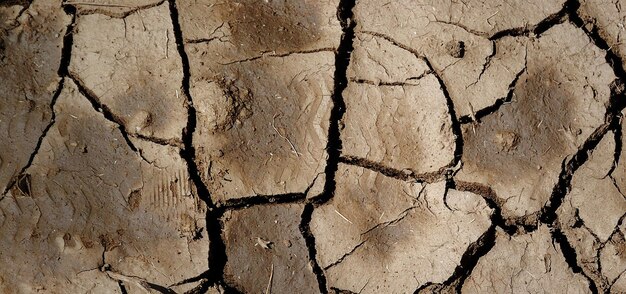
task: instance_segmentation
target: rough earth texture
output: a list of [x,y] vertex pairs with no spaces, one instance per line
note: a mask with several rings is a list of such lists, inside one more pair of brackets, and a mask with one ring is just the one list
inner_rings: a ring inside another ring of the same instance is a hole
[[626,46],[622,40],[626,17],[626,2],[601,0],[499,1],[412,0],[384,2],[372,0],[268,1],[168,0],[0,0],[0,211],[0,293],[626,293],[626,168],[624,136],[626,132]]

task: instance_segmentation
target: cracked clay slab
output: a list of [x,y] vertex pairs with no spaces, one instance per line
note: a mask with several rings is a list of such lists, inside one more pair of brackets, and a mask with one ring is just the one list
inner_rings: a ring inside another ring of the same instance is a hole
[[315,209],[311,221],[311,231],[315,237],[318,262],[325,271],[328,287],[362,293],[396,293],[418,288],[428,282],[439,283],[451,276],[469,245],[479,239],[490,226],[490,216],[492,211],[481,197],[473,193],[447,190],[444,182],[429,184],[410,183],[386,177],[366,169],[341,164],[337,173],[337,190],[332,201]]
[[[218,204],[257,195],[304,193],[325,169],[327,156],[326,151],[330,111],[332,107],[333,76],[335,71],[335,49],[338,45],[341,29],[334,13],[337,2],[301,2],[295,3],[279,1],[263,2],[244,1],[235,3],[208,5],[193,4],[188,1],[181,4],[183,36],[187,40],[197,38],[200,31],[186,21],[197,16],[191,7],[197,7],[220,21],[220,25],[201,22],[199,26],[219,26],[228,37],[226,41],[194,42],[188,41],[185,47],[189,55],[191,76],[190,89],[197,113],[198,123],[193,139],[197,165],[214,201]],[[298,21],[294,17],[307,13],[307,18]],[[257,12],[250,14],[236,14],[251,9]]]
[[490,185],[503,205],[503,214],[506,218],[530,215],[540,210],[547,202],[562,170],[562,163],[575,153],[595,129],[603,123],[610,92],[609,86],[615,78],[611,69],[604,59],[604,52],[591,44],[589,38],[580,30],[570,24],[560,24],[545,32],[539,39],[528,39],[528,55],[527,70],[520,78],[513,93],[513,100],[503,105],[495,112],[485,117],[479,123],[463,125],[464,146],[463,167],[457,176],[459,180]]
[[391,41],[397,46],[407,49],[427,59],[446,85],[449,94],[455,105],[455,114],[459,117],[470,117],[480,110],[492,105],[498,100],[505,98],[508,94],[510,85],[523,70],[525,61],[525,48],[513,39],[499,32],[523,30],[533,26],[561,10],[564,1],[537,1],[518,3],[499,3],[499,1],[423,1],[413,0],[384,3],[377,1],[358,1],[354,13],[357,25],[356,31],[383,37]]
[[[593,151],[586,163],[573,175],[570,192],[565,196],[563,205],[558,210],[558,221],[564,234],[576,252],[577,260],[585,274],[593,279],[597,287],[604,292],[611,292],[618,279],[626,270],[626,243],[624,239],[624,220],[626,216],[626,197],[622,192],[618,178],[626,167],[623,158],[615,162],[616,141],[613,132],[607,132]],[[623,156],[625,150],[623,144],[620,151]]]
[[9,6],[0,6],[0,65],[0,134],[3,138],[0,142],[0,191],[4,191],[27,164],[29,159],[45,129],[52,119],[52,112],[50,105],[60,80],[57,74],[60,64],[64,35],[71,18],[58,8],[62,1],[35,0],[20,16],[19,11],[25,7],[19,5]]
[[152,138],[173,143],[180,142],[183,128],[186,126],[187,114],[184,95],[181,88],[183,75],[183,70],[180,56],[177,50],[171,19],[167,17],[170,13],[167,2],[155,7],[137,11],[122,19],[99,14],[82,15],[77,17],[75,29],[71,63],[69,70],[73,77],[78,80],[124,125],[129,134]]
[[462,287],[462,293],[566,293],[570,294],[579,293],[590,293],[588,283],[581,274],[574,274],[568,266],[562,253],[552,240],[549,227],[540,226],[537,231],[528,234],[512,237],[498,229],[496,236],[495,245],[486,255],[482,257]]
[[346,106],[346,112],[342,120],[343,126],[341,133],[344,157],[381,165],[399,170],[407,170],[415,174],[427,174],[437,172],[451,165],[454,158],[455,137],[452,131],[451,120],[447,102],[439,81],[432,73],[427,63],[410,52],[394,46],[385,39],[368,35],[357,35],[355,47],[348,73],[350,81],[343,95]]
[[[198,124],[194,137],[197,165],[214,201],[219,203],[256,195],[303,193],[325,169],[328,123],[332,104],[331,100],[335,59],[334,49],[338,46],[341,28],[336,18],[337,1],[295,2],[277,1],[249,1],[199,4],[194,1],[183,1],[180,5],[183,34],[190,60],[191,84],[190,91],[196,105]],[[197,39],[214,39],[210,41],[191,41]],[[208,31],[215,35],[205,35]]]
[[626,293],[626,147],[624,47],[625,0],[401,0],[0,0],[0,190],[0,293],[471,293]]
[[199,274],[207,268],[208,242],[205,237],[204,220],[205,206],[191,191],[186,165],[175,148],[144,141],[136,141],[137,152],[133,151],[115,124],[106,120],[78,90],[71,80],[67,79],[54,110],[57,114],[55,122],[42,144],[41,149],[18,183],[0,203],[0,247],[4,248],[0,254],[0,263],[14,265],[10,267],[0,267],[0,289],[17,289],[21,292],[82,292],[93,287],[104,290],[110,273],[125,276],[140,277],[153,284],[168,285]]
[[225,270],[225,276],[228,283],[244,293],[286,293],[319,293],[316,277],[308,260],[308,250],[299,228],[304,205],[300,204],[278,204],[257,206],[247,209],[228,212],[223,218],[224,226],[224,242],[228,244],[226,252],[228,258]]
[[194,145],[196,149],[196,160],[213,199],[218,202],[258,195],[268,195],[294,193],[303,193],[325,169],[327,155],[326,150],[329,115],[332,105],[331,96],[334,53],[297,54],[285,57],[268,57],[226,67],[220,79],[197,81],[191,90],[198,113],[198,128],[194,134]]

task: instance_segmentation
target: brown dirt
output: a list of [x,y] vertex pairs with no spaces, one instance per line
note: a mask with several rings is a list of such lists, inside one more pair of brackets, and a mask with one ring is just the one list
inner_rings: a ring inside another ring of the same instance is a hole
[[626,293],[626,165],[624,160],[626,52],[622,34],[626,17],[621,1],[596,0],[464,1],[418,0],[383,2],[371,0],[264,1],[170,0],[4,0],[0,6],[0,130],[0,293],[591,293]]

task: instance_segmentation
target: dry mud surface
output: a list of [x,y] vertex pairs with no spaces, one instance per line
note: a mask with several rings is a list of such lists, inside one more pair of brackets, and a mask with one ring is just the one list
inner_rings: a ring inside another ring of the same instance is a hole
[[0,293],[626,293],[626,158],[624,110],[626,103],[626,0],[540,0],[518,1],[484,0],[409,0],[403,1],[349,0],[0,0]]

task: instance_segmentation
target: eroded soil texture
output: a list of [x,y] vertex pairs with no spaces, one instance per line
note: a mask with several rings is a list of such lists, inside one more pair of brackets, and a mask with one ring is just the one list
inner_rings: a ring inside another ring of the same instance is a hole
[[413,0],[393,1],[359,0],[0,0],[0,259],[0,293],[626,293],[626,123],[623,118],[626,101],[626,0]]

